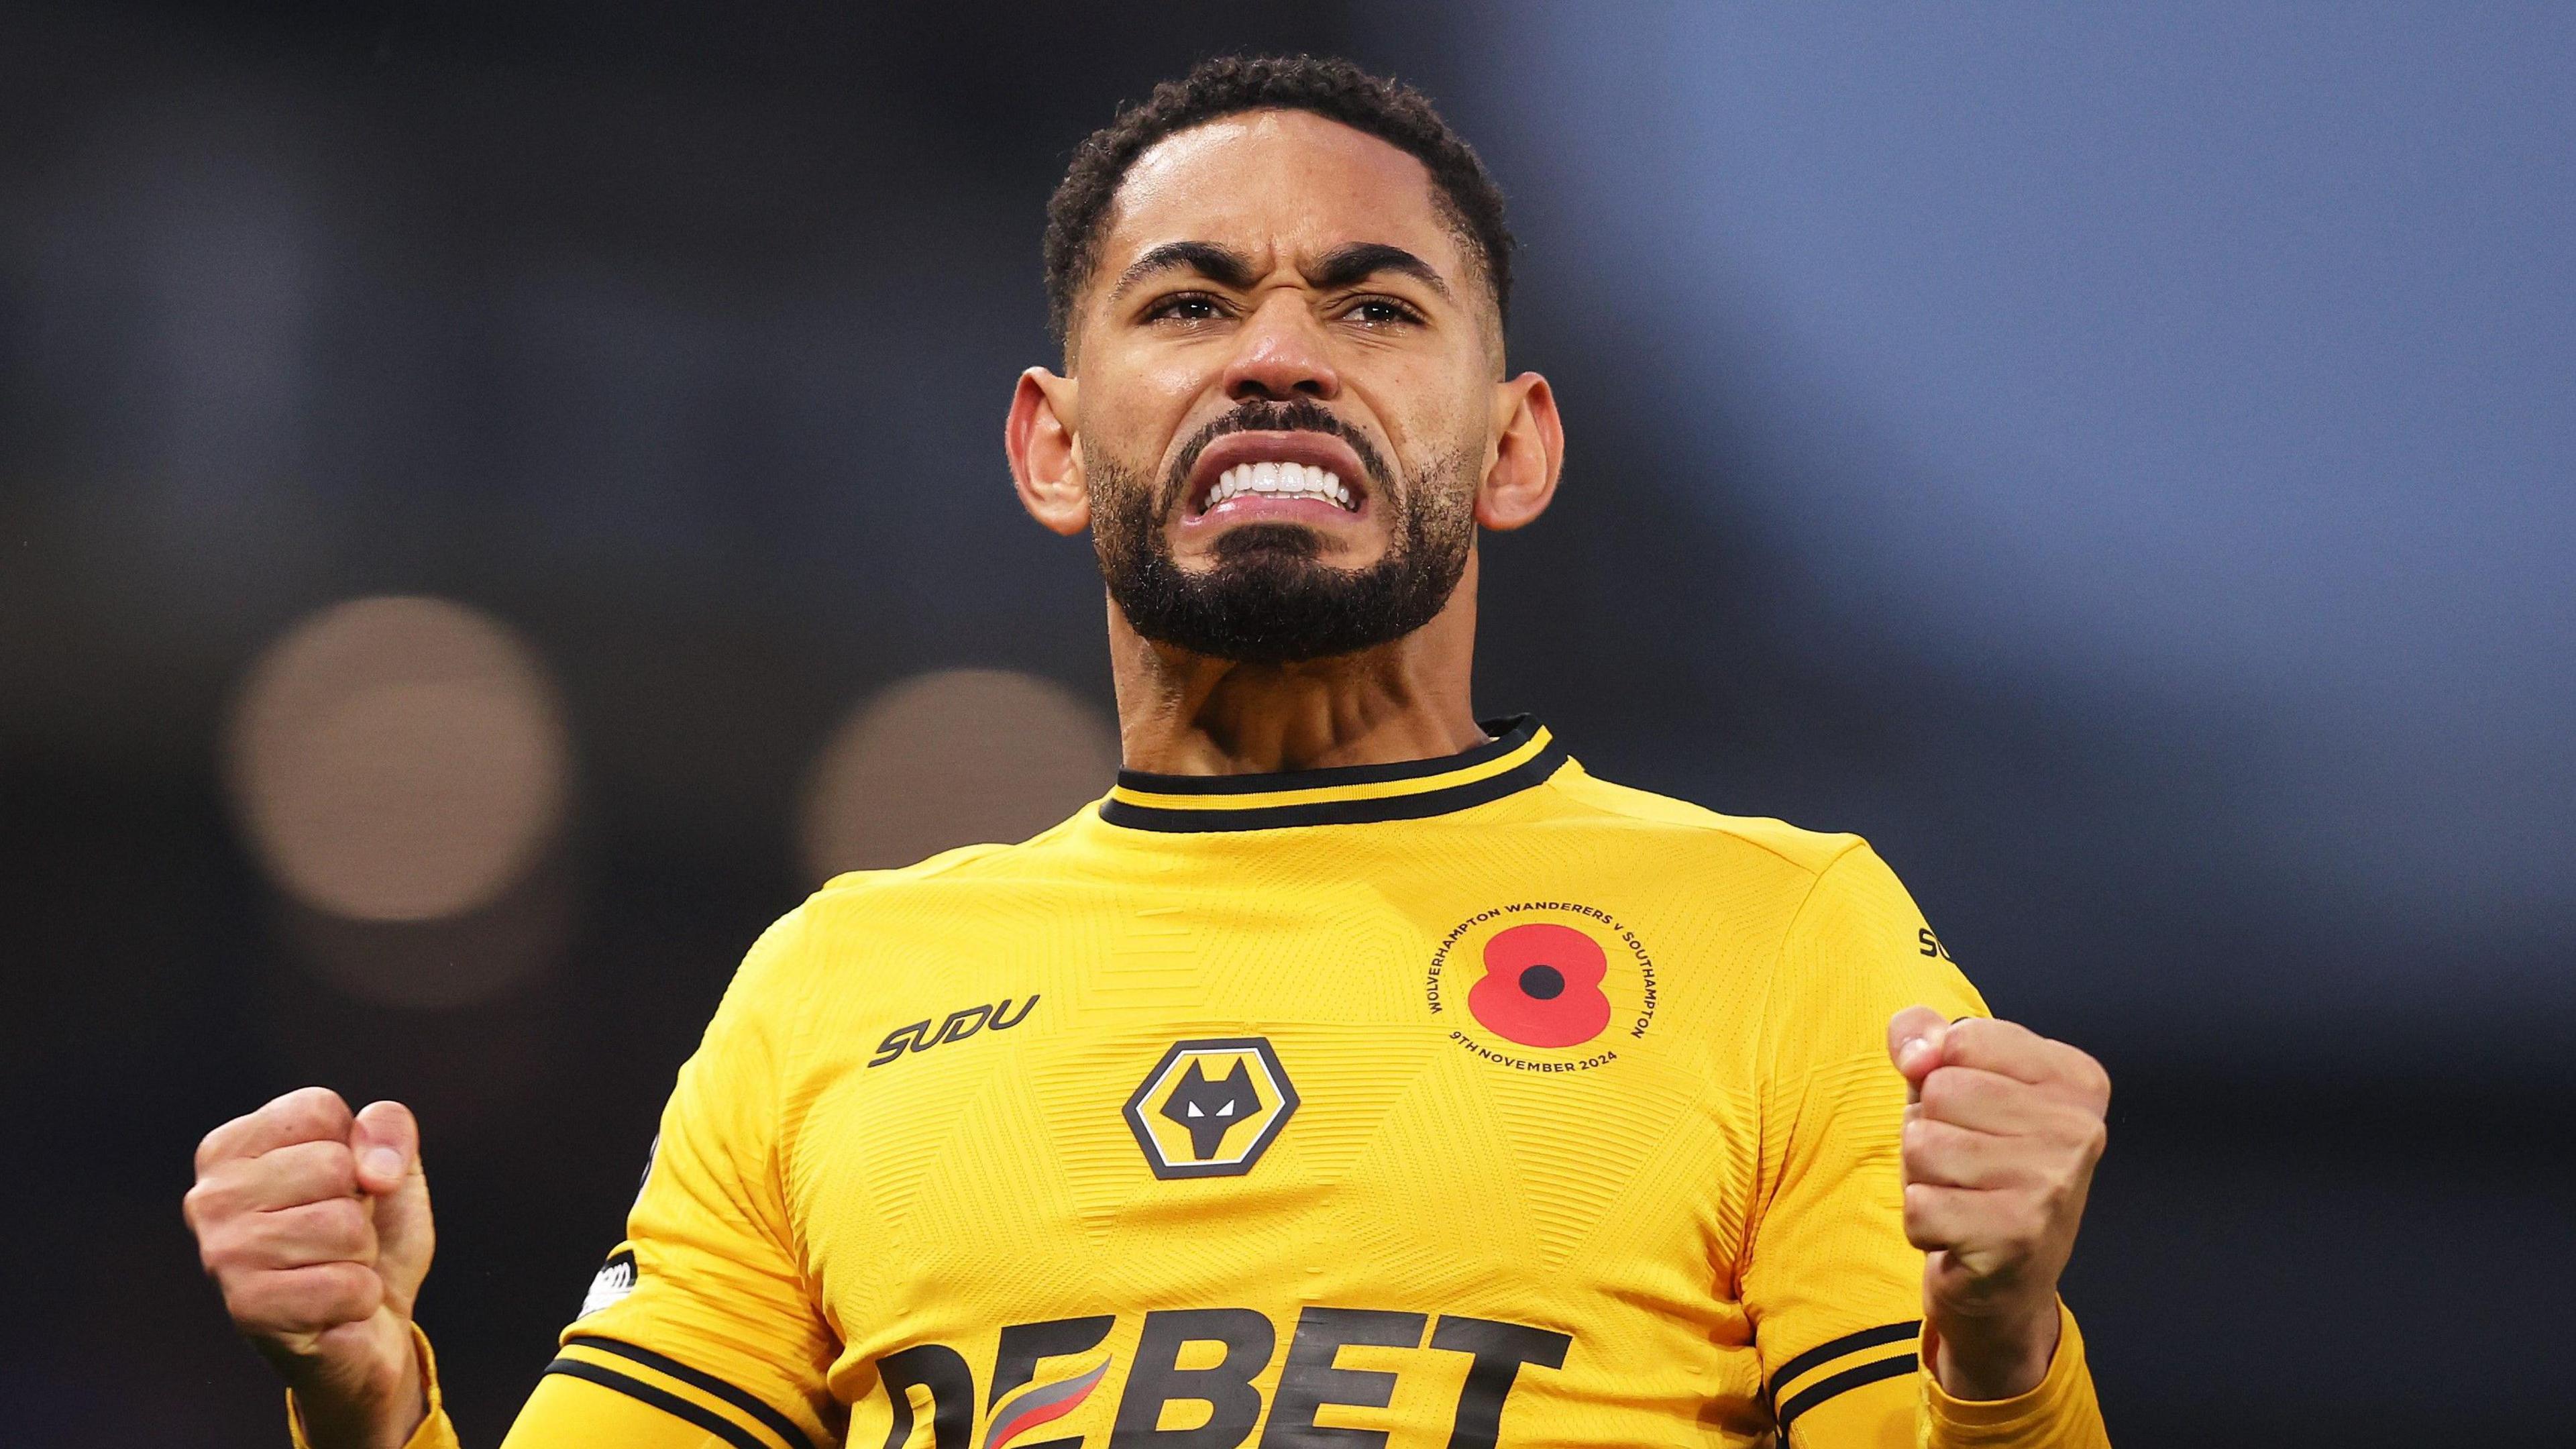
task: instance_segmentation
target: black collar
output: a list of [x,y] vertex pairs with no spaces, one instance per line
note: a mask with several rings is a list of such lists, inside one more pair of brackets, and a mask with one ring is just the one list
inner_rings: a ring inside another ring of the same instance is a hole
[[1481,723],[1493,739],[1460,753],[1431,759],[1274,773],[1215,776],[1177,776],[1122,770],[1099,812],[1104,821],[1127,828],[1168,832],[1240,831],[1295,826],[1370,823],[1437,816],[1482,804],[1539,784],[1566,763],[1566,754],[1544,727],[1525,715]]

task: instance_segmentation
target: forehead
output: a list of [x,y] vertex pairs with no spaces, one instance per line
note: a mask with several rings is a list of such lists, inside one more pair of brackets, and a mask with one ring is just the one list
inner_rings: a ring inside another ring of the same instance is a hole
[[1099,275],[1116,276],[1137,254],[1176,240],[1212,241],[1265,258],[1273,247],[1308,257],[1357,240],[1390,243],[1414,252],[1454,281],[1462,280],[1463,251],[1439,208],[1429,171],[1417,158],[1385,141],[1326,118],[1302,111],[1269,110],[1224,117],[1166,137],[1139,156],[1122,180],[1103,237]]

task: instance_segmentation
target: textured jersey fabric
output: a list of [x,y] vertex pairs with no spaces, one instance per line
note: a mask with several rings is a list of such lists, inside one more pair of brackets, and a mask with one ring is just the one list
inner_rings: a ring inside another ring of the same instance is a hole
[[1918,1365],[1922,1255],[1903,1238],[1897,1143],[1906,1091],[1883,1046],[1889,1015],[1922,1002],[1955,1017],[1985,1010],[1893,875],[1861,840],[1722,815],[1592,778],[1526,719],[1459,757],[1242,778],[1123,775],[1109,796],[1037,839],[834,880],[760,939],[679,1078],[629,1230],[508,1442],[511,1449],[604,1445],[1016,1449],[1474,1449],[1501,1446],[1999,1444],[2105,1443],[2071,1317],[2047,1382],[2002,1405],[1951,1401]]

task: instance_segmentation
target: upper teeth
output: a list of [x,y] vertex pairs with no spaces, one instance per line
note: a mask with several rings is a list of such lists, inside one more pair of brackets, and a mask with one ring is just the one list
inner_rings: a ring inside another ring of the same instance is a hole
[[1292,462],[1261,462],[1238,465],[1225,471],[1208,495],[1201,511],[1211,511],[1240,494],[1253,494],[1265,497],[1310,498],[1333,502],[1345,510],[1356,510],[1355,497],[1334,473],[1317,467]]

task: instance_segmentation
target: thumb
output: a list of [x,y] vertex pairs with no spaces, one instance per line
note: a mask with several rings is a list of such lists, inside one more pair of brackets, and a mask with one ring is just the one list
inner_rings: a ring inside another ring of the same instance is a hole
[[398,1102],[378,1101],[364,1108],[355,1118],[350,1137],[359,1183],[369,1198],[378,1247],[377,1267],[392,1306],[405,1316],[428,1267],[434,1242],[430,1204],[419,1148],[419,1125],[410,1110]]
[[1890,1059],[1907,1081],[1909,1102],[1918,1101],[1922,1082],[1942,1061],[1941,1049],[1950,1022],[1939,1010],[1927,1005],[1916,1005],[1897,1012],[1888,1023],[1887,1042]]
[[385,1197],[398,1191],[416,1167],[419,1139],[417,1122],[410,1110],[397,1102],[379,1101],[366,1106],[354,1119],[348,1142],[356,1161],[359,1186],[372,1197]]

